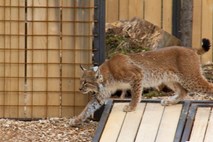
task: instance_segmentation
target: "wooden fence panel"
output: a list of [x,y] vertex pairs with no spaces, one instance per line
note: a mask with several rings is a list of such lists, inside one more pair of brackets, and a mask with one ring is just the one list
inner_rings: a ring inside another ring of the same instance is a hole
[[[192,44],[193,48],[200,48],[201,46],[201,39],[204,38],[208,38],[212,41],[212,20],[213,12],[212,14],[213,8],[212,10],[213,1],[211,0],[204,0],[206,1],[198,0],[194,0],[193,3],[193,8],[194,6],[193,13],[193,22],[192,27],[193,25],[192,36]],[[210,51],[201,56],[202,63],[206,63],[211,62],[213,61],[212,56],[212,49],[211,47]]]
[[129,20],[135,17],[141,18],[146,20],[162,28],[166,31],[170,33],[171,33],[172,29],[172,0],[162,0],[164,1],[156,0],[106,0],[106,22],[114,22],[120,20]]
[[9,0],[2,0],[0,3],[0,31],[0,86],[0,117],[19,118],[35,118],[58,117],[69,117],[79,113],[87,103],[88,97],[80,94],[78,90],[79,86],[79,80],[81,73],[79,66],[81,64],[88,66],[91,65],[92,59],[92,30],[93,18],[94,0],[86,0],[82,1],[74,0],[61,0],[57,1],[49,0]]

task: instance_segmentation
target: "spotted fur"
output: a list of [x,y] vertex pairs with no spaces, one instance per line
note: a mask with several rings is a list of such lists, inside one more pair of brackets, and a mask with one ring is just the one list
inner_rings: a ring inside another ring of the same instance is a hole
[[[187,92],[199,92],[208,94],[213,96],[213,84],[209,83],[204,77],[201,72],[199,57],[199,54],[203,53],[208,48],[197,49],[193,49],[176,46],[172,46],[157,50],[140,53],[131,54],[127,55],[119,54],[104,62],[97,70],[91,69],[83,69],[83,74],[80,81],[80,90],[83,94],[94,93],[94,99],[92,99],[81,114],[71,121],[73,125],[74,124],[79,123],[83,121],[97,109],[105,103],[106,99],[110,97],[112,93],[119,89],[131,89],[131,93],[132,97],[131,101],[128,105],[124,107],[124,112],[134,111],[141,100],[141,95],[144,87],[157,87],[163,83],[174,91],[175,95],[167,99],[162,100],[162,105],[166,105],[175,104],[182,100],[186,96]],[[204,46],[210,46],[210,42],[205,41]]]

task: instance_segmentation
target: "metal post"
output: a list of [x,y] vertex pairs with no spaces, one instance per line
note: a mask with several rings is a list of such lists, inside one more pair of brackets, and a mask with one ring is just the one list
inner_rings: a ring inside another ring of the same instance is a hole
[[181,37],[180,26],[180,22],[181,14],[180,16],[181,10],[181,0],[173,0],[172,9],[172,26],[173,24],[172,29],[172,34],[178,38],[180,39]]
[[93,63],[94,65],[98,65],[102,64],[105,60],[106,55],[105,48],[105,0],[94,0],[94,24],[93,37],[94,35],[93,44]]

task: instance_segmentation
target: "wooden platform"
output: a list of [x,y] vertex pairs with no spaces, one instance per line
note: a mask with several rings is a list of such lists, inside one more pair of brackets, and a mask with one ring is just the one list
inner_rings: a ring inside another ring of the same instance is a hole
[[213,141],[213,125],[212,102],[191,102],[187,101],[176,105],[164,107],[157,101],[152,101],[146,100],[140,103],[136,111],[127,113],[123,111],[123,107],[128,104],[128,102],[114,101],[109,101],[105,108],[95,136],[92,142],[184,142],[188,141],[193,142],[208,142]]

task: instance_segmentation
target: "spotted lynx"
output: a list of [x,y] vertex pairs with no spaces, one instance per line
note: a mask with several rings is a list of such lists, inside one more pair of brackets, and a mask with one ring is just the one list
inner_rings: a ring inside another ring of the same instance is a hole
[[105,103],[106,99],[110,97],[112,93],[119,89],[131,89],[132,98],[130,103],[122,109],[126,112],[134,111],[141,100],[141,96],[143,88],[150,87],[155,87],[163,83],[174,91],[175,95],[161,101],[161,105],[168,105],[175,104],[182,100],[186,96],[187,92],[199,92],[208,94],[213,96],[213,84],[209,83],[204,77],[201,72],[199,57],[202,54],[206,52],[210,49],[210,43],[208,39],[203,39],[202,45],[202,49],[197,49],[187,48],[176,46],[168,47],[161,49],[146,52],[131,54],[127,55],[119,54],[106,61],[98,68],[86,69],[82,67],[83,74],[80,80],[80,91],[84,94],[92,93],[93,97],[84,110],[80,115],[70,120],[70,125],[75,125],[80,123],[84,121],[102,105]]

